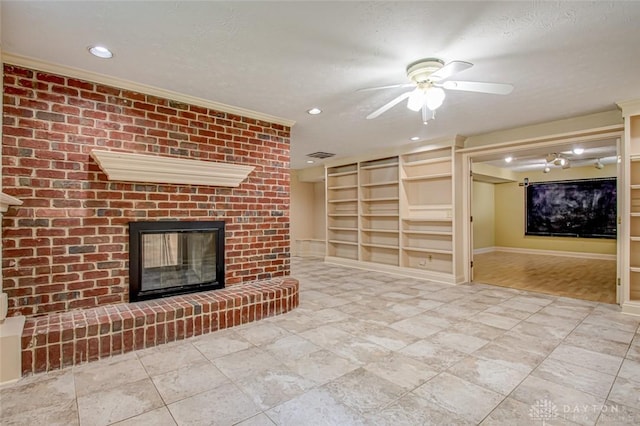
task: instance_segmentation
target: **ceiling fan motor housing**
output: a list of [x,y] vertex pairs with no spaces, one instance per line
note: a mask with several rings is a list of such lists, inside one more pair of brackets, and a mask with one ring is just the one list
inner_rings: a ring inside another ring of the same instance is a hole
[[444,66],[444,62],[438,59],[434,58],[427,58],[412,63],[407,66],[407,75],[411,80],[417,84],[428,82],[431,75],[438,70]]

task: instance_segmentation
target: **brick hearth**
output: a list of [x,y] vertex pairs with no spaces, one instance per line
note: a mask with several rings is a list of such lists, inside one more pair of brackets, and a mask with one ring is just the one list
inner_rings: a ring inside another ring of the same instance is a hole
[[288,312],[298,306],[298,281],[292,278],[278,278],[274,279],[237,285],[224,289],[135,303],[113,305],[46,315],[27,319],[22,337],[22,375],[43,372],[96,360],[114,355],[150,347],[239,325]]

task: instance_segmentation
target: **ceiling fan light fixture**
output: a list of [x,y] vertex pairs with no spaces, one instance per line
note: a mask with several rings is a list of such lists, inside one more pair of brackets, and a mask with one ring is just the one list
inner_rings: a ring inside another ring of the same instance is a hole
[[425,91],[418,87],[412,91],[408,99],[407,108],[415,112],[420,111],[425,102]]
[[426,58],[414,62],[408,65],[406,70],[408,78],[413,81],[417,84],[422,83],[428,81],[430,76],[434,73],[442,68],[444,64],[442,60],[434,58]]
[[567,164],[567,160],[565,158],[558,156],[553,160],[553,164],[556,166],[564,166]]
[[425,92],[426,98],[426,104],[427,108],[433,111],[440,107],[445,99],[446,95],[443,89],[438,87],[431,87]]

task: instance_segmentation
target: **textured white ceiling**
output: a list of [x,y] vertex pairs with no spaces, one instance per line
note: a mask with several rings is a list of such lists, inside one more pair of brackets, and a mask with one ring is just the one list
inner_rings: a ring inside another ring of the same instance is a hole
[[[640,98],[640,2],[529,2],[321,2],[127,1],[44,1],[2,1],[2,47],[5,52],[25,56],[124,79],[297,121],[292,134],[292,168],[307,167],[305,155],[319,150],[349,156],[373,149],[406,144],[413,135],[426,139],[457,134],[465,136],[612,109],[617,101]],[[405,68],[408,63],[424,57],[470,61],[476,66],[456,76],[462,80],[512,83],[516,89],[508,96],[450,92],[432,124],[423,127],[419,115],[399,105],[377,119],[366,121],[365,116],[403,91],[399,89],[357,93],[359,88],[406,82]],[[107,62],[88,55],[86,46],[100,43],[114,50],[115,57]],[[316,105],[325,111],[319,116],[308,116],[305,111]]]

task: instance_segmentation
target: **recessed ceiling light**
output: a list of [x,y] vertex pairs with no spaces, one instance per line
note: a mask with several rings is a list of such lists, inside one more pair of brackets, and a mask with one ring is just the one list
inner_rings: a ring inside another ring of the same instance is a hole
[[573,153],[577,155],[581,155],[584,151],[584,148],[578,147],[577,147],[573,149]]
[[504,158],[505,162],[510,163],[513,159],[513,157],[509,156],[508,156]]
[[91,54],[97,57],[105,59],[108,59],[113,57],[113,53],[107,48],[102,46],[90,46],[88,49]]
[[313,160],[307,160],[306,163],[308,164],[312,164],[316,162]]
[[413,136],[415,137],[411,137],[410,140],[415,141],[419,140],[421,138],[417,136]]
[[322,110],[316,107],[315,107],[308,110],[307,111],[308,114],[313,115],[317,115],[321,113],[322,111]]

